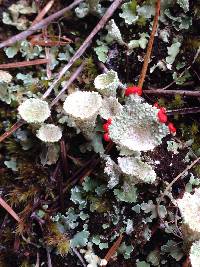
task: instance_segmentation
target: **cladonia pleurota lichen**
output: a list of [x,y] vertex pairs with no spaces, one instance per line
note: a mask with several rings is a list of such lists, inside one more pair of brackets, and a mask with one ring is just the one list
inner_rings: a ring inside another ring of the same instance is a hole
[[61,139],[62,135],[62,131],[61,131],[60,127],[57,126],[53,124],[45,124],[41,126],[37,132],[36,136],[41,140],[48,143],[57,142]]
[[63,107],[66,113],[80,131],[84,134],[86,138],[91,139],[93,136],[93,131],[94,129],[97,116],[102,105],[102,99],[100,95],[96,92],[86,92],[78,91],[69,95],[66,99]]
[[31,98],[26,100],[18,107],[18,111],[20,115],[22,118],[23,119],[29,123],[42,123],[49,117],[51,113],[48,103],[46,101],[39,99]]
[[99,92],[101,94],[108,97],[111,96],[115,97],[116,95],[116,89],[119,87],[120,83],[117,72],[111,70],[106,73],[98,75],[95,79],[94,82],[95,87]]
[[118,160],[118,164],[123,175],[125,180],[128,182],[132,183],[130,184],[147,183],[151,183],[155,182],[156,178],[156,174],[155,172],[150,165],[144,162],[139,158],[135,157],[119,157]]
[[144,103],[142,98],[138,96],[132,95],[128,97],[125,105],[119,115],[114,117],[112,123],[109,128],[109,133],[111,140],[117,144],[119,149],[134,151],[144,151],[153,150],[157,146],[161,144],[162,138],[166,136],[169,132],[168,127],[164,124],[160,123],[157,116],[158,110],[157,108],[153,107],[147,103]]
[[122,105],[119,103],[117,98],[113,97],[104,97],[102,103],[102,107],[100,108],[100,112],[99,112],[101,117],[106,120],[110,118],[112,118],[118,114],[122,111]]
[[190,257],[191,266],[194,267],[200,267],[200,240],[199,240],[195,242],[194,242],[191,247],[190,252],[189,259]]
[[177,200],[177,204],[183,218],[182,232],[186,240],[191,241],[199,240],[200,238],[200,188],[196,189],[195,188],[195,193],[191,194],[187,192],[185,192],[183,198]]

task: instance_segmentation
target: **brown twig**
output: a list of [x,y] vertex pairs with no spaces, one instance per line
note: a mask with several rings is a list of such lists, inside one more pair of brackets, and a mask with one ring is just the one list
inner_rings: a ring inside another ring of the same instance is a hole
[[88,267],[87,266],[85,263],[83,258],[79,252],[76,248],[73,247],[71,248],[74,253],[78,258],[84,267]]
[[156,10],[153,25],[152,30],[148,44],[147,51],[145,56],[143,65],[140,76],[138,84],[138,87],[142,88],[145,78],[149,62],[153,46],[155,36],[158,24],[159,17],[160,13],[160,0],[157,0],[156,5]]
[[36,17],[32,23],[31,26],[32,26],[40,22],[51,8],[53,6],[54,2],[54,0],[52,0],[48,2],[45,6]]
[[40,267],[40,256],[38,251],[37,253],[37,257],[35,267]]
[[14,218],[19,224],[21,221],[21,219],[19,217],[11,207],[0,197],[0,205]]
[[191,108],[185,108],[173,110],[168,110],[167,113],[168,116],[176,114],[183,114],[181,115],[185,114],[189,114],[198,113],[200,112],[200,107],[195,107]]
[[68,177],[69,173],[69,168],[68,163],[67,152],[69,151],[67,151],[69,148],[67,144],[67,150],[66,148],[66,144],[64,140],[65,139],[61,139],[60,144],[60,148],[61,158],[63,170],[63,175],[66,177]]
[[122,2],[124,0],[115,0],[109,7],[104,15],[89,35],[85,40],[78,50],[76,52],[69,61],[67,65],[60,71],[57,77],[52,84],[48,89],[44,95],[44,97],[47,97],[49,95],[56,85],[65,74],[68,70],[74,63],[74,62],[82,56],[85,51],[89,46],[90,45],[93,38],[105,25],[108,20],[113,14],[114,12]]
[[64,15],[65,13],[73,8],[83,1],[84,0],[76,0],[71,4],[65,8],[53,14],[42,20],[38,23],[32,26],[28,29],[14,36],[13,36],[5,41],[4,40],[1,44],[0,42],[0,48],[13,45],[15,42],[20,41],[25,39],[29,36],[33,34],[35,32],[43,28],[48,25],[53,21]]
[[183,262],[182,267],[190,267],[191,266],[190,262],[190,258],[191,257],[187,256],[186,260]]
[[47,256],[47,261],[48,267],[53,267],[52,264],[50,252],[48,247],[46,248]]
[[24,121],[22,120],[20,120],[14,124],[10,129],[0,136],[0,142],[1,142],[5,139],[11,135],[24,124]]
[[64,46],[68,44],[70,42],[62,41],[58,41],[42,40],[32,40],[30,42],[32,45],[36,45],[48,47],[59,46]]
[[194,97],[200,97],[200,91],[194,91],[178,90],[169,90],[157,89],[153,89],[151,90],[143,90],[144,95],[145,94],[162,95],[174,95],[178,94],[183,96]]
[[34,60],[26,61],[16,62],[5,64],[0,64],[0,69],[3,69],[16,68],[30,66],[39,65],[48,63],[48,60],[46,59],[38,59]]
[[108,263],[111,258],[115,253],[119,247],[122,241],[123,237],[123,235],[121,234],[114,243],[108,251],[105,257],[104,258]]

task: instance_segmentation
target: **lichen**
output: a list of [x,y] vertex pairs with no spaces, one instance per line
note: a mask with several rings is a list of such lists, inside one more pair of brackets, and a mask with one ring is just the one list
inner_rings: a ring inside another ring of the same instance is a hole
[[191,194],[187,192],[185,192],[183,198],[177,200],[177,204],[180,210],[183,220],[182,231],[185,239],[189,241],[194,241],[200,239],[200,189],[195,189],[195,193]]
[[124,176],[126,181],[130,182],[131,184],[144,183],[151,183],[155,182],[156,178],[156,174],[155,172],[150,165],[144,162],[139,158],[133,157],[119,157],[118,160],[118,162],[120,169]]
[[190,252],[190,257],[189,255],[190,259],[191,265],[193,267],[200,267],[200,240],[199,240],[195,242],[194,242],[191,247]]
[[91,139],[93,135],[93,131],[95,126],[95,122],[100,109],[102,105],[102,99],[100,95],[96,92],[86,92],[78,91],[69,95],[66,99],[64,103],[63,107],[66,113],[74,123],[76,127],[80,129],[85,136],[86,138]]
[[26,100],[18,107],[18,111],[20,115],[22,118],[23,119],[29,123],[41,123],[45,121],[50,115],[51,114],[50,109],[47,102],[43,100],[31,98]]
[[115,97],[116,95],[116,89],[118,88],[119,84],[119,80],[117,72],[111,70],[107,72],[108,73],[98,75],[95,79],[94,82],[95,87],[99,92],[101,94],[108,97],[111,96]]
[[61,139],[62,135],[62,133],[61,129],[57,126],[53,124],[45,124],[41,126],[37,132],[37,137],[44,142],[50,143],[57,142]]
[[8,72],[6,71],[0,70],[0,83],[10,83],[12,79],[12,75]]
[[118,99],[114,97],[104,97],[102,103],[102,107],[101,107],[99,112],[101,117],[106,120],[108,120],[110,117],[111,119],[121,112],[122,108],[122,106],[118,101]]
[[114,20],[113,19],[109,21],[106,27],[106,28],[108,31],[108,37],[109,37],[113,40],[117,41],[120,45],[124,45],[125,43],[122,38],[121,32],[120,31]]
[[158,110],[147,103],[142,102],[142,98],[133,95],[129,97],[129,98],[121,113],[113,118],[112,123],[109,128],[109,133],[111,140],[117,144],[120,150],[123,149],[127,149],[133,151],[145,151],[152,150],[162,142],[162,138],[169,134],[168,128],[165,124],[161,124],[158,120],[157,116]]
[[119,183],[120,175],[121,174],[119,166],[108,156],[104,156],[104,157],[105,164],[104,173],[108,175],[109,179],[108,184],[108,188],[112,189],[114,187]]

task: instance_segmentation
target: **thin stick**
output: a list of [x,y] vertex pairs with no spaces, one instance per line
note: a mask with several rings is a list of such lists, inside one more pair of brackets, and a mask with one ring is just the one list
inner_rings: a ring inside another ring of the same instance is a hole
[[[82,71],[85,64],[85,62],[83,62],[75,71],[70,77],[68,81],[66,83],[63,88],[54,99],[50,105],[51,107],[57,103],[61,97],[62,95],[74,81],[75,80],[76,80],[78,76],[79,76]],[[48,95],[47,91],[43,96],[42,98],[45,98],[45,95]]]
[[[196,159],[189,165],[178,175],[174,178],[170,184],[169,184],[161,195],[161,197],[160,197],[158,202],[157,207],[159,207],[160,203],[163,201],[164,197],[168,192],[176,181],[179,179],[185,174],[196,164],[197,164],[200,159],[200,157],[199,157]],[[157,210],[159,215],[159,208]]]
[[72,247],[72,250],[76,256],[77,256],[84,267],[88,267],[87,266],[84,261],[81,255],[76,248]]
[[36,17],[32,23],[31,26],[35,25],[36,24],[42,20],[49,10],[50,10],[54,3],[54,0],[52,0],[48,2],[45,6]]
[[167,111],[167,115],[171,116],[169,115],[179,114],[183,114],[181,115],[185,114],[189,114],[198,113],[200,112],[200,107],[194,107],[192,108],[185,108],[173,110],[169,110]]
[[29,36],[33,34],[35,32],[43,28],[48,25],[53,21],[64,15],[65,13],[73,8],[83,1],[84,0],[76,0],[71,4],[65,8],[53,14],[42,20],[38,23],[32,26],[28,29],[12,37],[1,43],[0,44],[0,48],[13,45],[15,42],[20,41],[25,39]]
[[48,246],[46,249],[47,255],[47,261],[48,267],[53,267],[52,264],[51,258]]
[[59,72],[58,76],[51,85],[46,92],[43,97],[47,97],[49,95],[56,85],[65,74],[68,70],[73,64],[76,60],[82,56],[85,51],[89,46],[90,45],[93,38],[105,25],[108,20],[113,14],[114,12],[122,2],[124,0],[115,0],[109,7],[104,15],[89,35],[85,40],[78,50],[76,52],[69,61],[67,65]]
[[21,219],[19,217],[11,207],[0,197],[0,205],[14,218],[19,224],[21,221]]
[[117,239],[112,246],[108,251],[105,257],[104,258],[108,263],[109,261],[113,255],[114,255],[116,251],[119,247],[122,241],[123,237],[122,233]]
[[40,267],[40,256],[38,251],[37,254],[37,258],[36,262],[35,267]]
[[48,60],[46,59],[38,59],[34,60],[26,61],[16,62],[5,64],[0,64],[0,69],[18,68],[20,67],[31,66],[44,64],[48,63]]
[[0,142],[1,142],[5,139],[9,137],[11,135],[24,124],[24,121],[22,120],[20,120],[14,124],[10,129],[0,136]]
[[196,97],[200,97],[200,91],[193,91],[177,90],[169,90],[157,89],[153,89],[151,90],[143,90],[144,95],[145,94],[162,95],[174,95],[178,94],[183,96]]
[[153,46],[155,34],[157,29],[159,16],[160,14],[160,0],[157,0],[156,7],[156,11],[153,24],[152,30],[148,44],[147,51],[145,56],[143,65],[139,80],[138,85],[138,87],[142,88],[145,78],[149,62]]

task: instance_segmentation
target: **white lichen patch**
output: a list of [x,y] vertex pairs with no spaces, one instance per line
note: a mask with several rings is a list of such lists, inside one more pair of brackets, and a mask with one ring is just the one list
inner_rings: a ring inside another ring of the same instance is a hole
[[109,179],[108,184],[108,188],[112,189],[113,188],[119,183],[119,181],[121,173],[119,166],[108,156],[105,155],[104,157],[105,163],[104,173],[108,175]]
[[70,118],[70,119],[74,121],[74,123],[78,129],[80,129],[86,137],[90,139],[95,126],[95,122],[100,109],[102,105],[102,99],[100,95],[96,92],[86,92],[78,91],[69,95],[66,99],[63,107],[65,111]]
[[191,247],[190,252],[190,257],[189,255],[190,259],[191,265],[193,267],[200,267],[200,240],[199,240],[195,242],[194,242]]
[[57,142],[61,139],[62,135],[62,133],[61,129],[57,126],[53,124],[45,124],[41,126],[37,132],[37,137],[44,142],[48,142],[52,143],[53,142]]
[[125,43],[122,38],[121,32],[120,31],[114,20],[113,19],[109,21],[106,27],[106,28],[108,31],[108,37],[109,37],[113,40],[117,41],[120,45],[124,45]]
[[81,253],[84,253],[85,254],[84,257],[87,263],[88,263],[87,267],[98,267],[101,262],[101,259],[96,255],[95,254],[92,247],[92,243],[89,242],[87,246],[87,250],[81,249]]
[[8,72],[6,71],[0,70],[0,83],[10,83],[12,79],[12,75]]
[[155,182],[156,178],[156,174],[155,172],[150,165],[144,162],[139,158],[135,157],[119,157],[118,160],[118,164],[122,173],[127,181],[128,181],[132,184],[143,183],[151,183]]
[[199,189],[195,189],[195,193],[191,194],[187,192],[185,192],[183,198],[177,200],[177,204],[180,210],[181,214],[183,218],[183,223],[182,230],[184,237],[188,240],[192,241],[200,239],[200,189],[198,188]]
[[153,150],[157,146],[161,144],[162,138],[166,136],[169,132],[168,128],[165,124],[161,124],[158,120],[157,113],[158,113],[158,109],[152,106],[147,103],[142,102],[142,98],[131,95],[128,99],[120,114],[114,117],[112,123],[109,128],[109,134],[112,141],[116,143],[120,149],[127,149],[133,151],[144,151]]
[[107,96],[107,97],[111,96],[115,97],[116,95],[116,90],[118,87],[120,83],[117,72],[111,70],[107,72],[108,73],[98,75],[95,79],[94,82],[95,87],[103,96]]
[[26,100],[18,107],[18,111],[20,115],[22,118],[23,119],[29,123],[41,123],[43,122],[50,116],[51,112],[49,106],[47,102],[39,99],[31,98]]
[[119,103],[117,98],[113,97],[104,97],[103,101],[102,102],[102,107],[100,109],[100,115],[103,119],[107,120],[107,119],[115,117],[118,114],[122,111],[122,105]]

